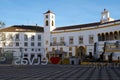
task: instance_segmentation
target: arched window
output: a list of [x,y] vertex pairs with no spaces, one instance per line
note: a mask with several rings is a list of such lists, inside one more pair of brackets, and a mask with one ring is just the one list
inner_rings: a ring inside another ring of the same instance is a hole
[[105,41],[105,36],[103,32],[102,35],[102,41]]
[[119,38],[118,33],[116,30],[114,33],[114,39],[117,40],[118,40],[118,36]]
[[98,41],[101,41],[101,34],[98,34]]
[[52,26],[54,26],[54,21],[52,21]]
[[114,40],[114,36],[113,32],[110,32],[110,40]]
[[106,40],[109,40],[109,34],[107,33],[104,35],[106,36]]
[[48,20],[46,20],[46,26],[48,26]]

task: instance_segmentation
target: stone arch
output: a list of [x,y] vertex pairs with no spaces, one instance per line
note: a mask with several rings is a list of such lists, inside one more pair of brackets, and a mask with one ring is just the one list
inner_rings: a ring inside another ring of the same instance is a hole
[[118,40],[119,36],[118,32],[116,30],[114,33],[114,39],[117,40]]
[[114,40],[114,36],[113,32],[110,32],[110,40]]
[[102,41],[105,41],[105,36],[103,32],[102,35]]
[[109,40],[109,33],[107,33],[109,32],[105,33],[106,41]]
[[102,39],[100,32],[98,35],[98,41],[101,41],[101,37]]

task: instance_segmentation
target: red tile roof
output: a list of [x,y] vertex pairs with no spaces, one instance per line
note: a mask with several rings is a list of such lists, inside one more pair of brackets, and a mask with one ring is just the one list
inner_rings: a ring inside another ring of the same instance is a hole
[[0,28],[0,32],[44,32],[44,28],[39,26],[35,26],[27,25],[15,25],[13,26],[1,29]]
[[54,31],[63,30],[75,29],[80,28],[85,28],[89,27],[98,26],[100,25],[112,23],[120,21],[120,20],[116,20],[108,22],[104,23],[98,22],[85,24],[78,25],[66,26],[62,27],[58,27],[55,29],[54,30]]

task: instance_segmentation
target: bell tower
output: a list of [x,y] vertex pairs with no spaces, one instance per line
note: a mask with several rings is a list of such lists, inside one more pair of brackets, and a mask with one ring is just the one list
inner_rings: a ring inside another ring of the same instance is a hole
[[44,47],[45,51],[44,49],[45,54],[49,51],[51,39],[51,30],[52,32],[55,28],[55,14],[49,10],[45,13],[44,14]]
[[113,21],[115,19],[110,18],[110,14],[108,10],[104,9],[104,10],[101,14],[101,23],[110,22],[108,21]]
[[44,25],[45,27],[49,27],[51,32],[52,31],[55,29],[55,14],[49,10],[45,13],[44,14]]

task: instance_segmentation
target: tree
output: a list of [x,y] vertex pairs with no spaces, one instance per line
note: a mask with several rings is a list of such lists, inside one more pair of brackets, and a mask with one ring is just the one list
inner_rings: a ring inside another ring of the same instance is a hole
[[0,22],[0,27],[4,27],[5,25],[5,23],[1,21]]

